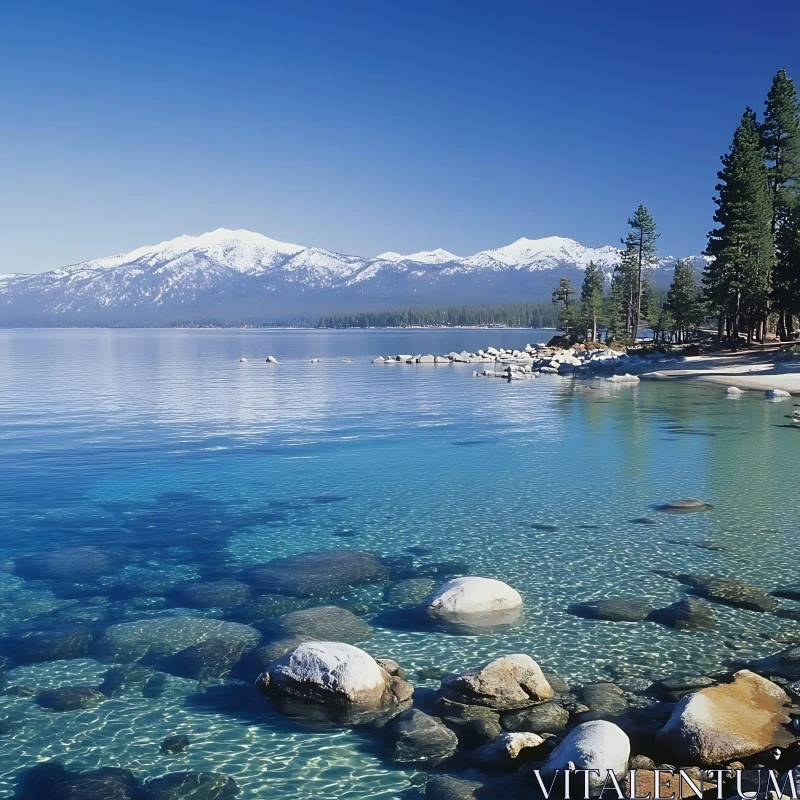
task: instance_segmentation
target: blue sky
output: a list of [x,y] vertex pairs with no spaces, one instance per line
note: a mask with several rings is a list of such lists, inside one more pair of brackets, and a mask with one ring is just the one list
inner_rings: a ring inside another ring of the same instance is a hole
[[443,247],[461,255],[506,244],[520,237],[569,236],[592,246],[617,243],[636,204],[647,204],[662,231],[661,250],[678,255],[700,252],[710,227],[718,162],[746,105],[761,110],[773,73],[782,66],[800,82],[800,2],[777,0],[764,7],[750,2],[535,2],[416,0],[261,0],[55,3],[19,0],[5,3],[0,18],[0,228],[3,258],[0,271],[39,271],[215,227],[248,228],[282,240],[362,255]]

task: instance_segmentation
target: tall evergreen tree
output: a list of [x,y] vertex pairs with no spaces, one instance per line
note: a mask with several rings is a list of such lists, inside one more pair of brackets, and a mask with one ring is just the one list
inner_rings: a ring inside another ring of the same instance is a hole
[[603,313],[603,296],[605,281],[605,276],[601,268],[592,261],[586,266],[581,292],[581,315],[582,321],[586,328],[588,341],[593,341],[597,340],[597,327]]
[[626,243],[625,249],[621,251],[619,260],[614,269],[611,284],[611,293],[608,312],[608,322],[616,338],[626,338],[631,335],[635,309],[636,296],[638,285],[638,261],[635,246],[631,243]]
[[574,311],[570,298],[577,293],[569,278],[563,277],[559,279],[559,285],[552,291],[552,301],[554,305],[562,301],[563,305],[560,314],[560,323],[564,331],[568,334],[570,329],[575,324]]
[[754,111],[747,108],[735,133],[730,151],[720,158],[724,167],[718,174],[715,220],[717,227],[710,232],[706,253],[713,259],[706,268],[703,283],[706,296],[712,306],[726,319],[728,334],[735,349],[738,342],[741,319],[747,319],[749,333],[755,320],[766,320],[769,282],[774,256],[772,228],[772,206],[763,149],[760,144],[759,129]]
[[626,253],[629,253],[630,258],[635,259],[636,269],[635,296],[632,306],[633,315],[631,327],[631,335],[635,341],[642,319],[642,299],[646,277],[646,271],[657,264],[656,251],[656,242],[660,235],[658,232],[652,216],[643,205],[639,205],[634,215],[628,222],[631,230],[626,238],[622,240]]
[[666,304],[674,324],[672,329],[676,335],[676,340],[680,343],[684,341],[689,333],[702,321],[703,311],[701,295],[697,285],[695,273],[691,261],[687,259],[677,261],[675,265],[674,276],[667,295]]
[[765,104],[765,117],[760,131],[762,145],[768,165],[768,177],[772,202],[771,226],[775,241],[775,267],[772,281],[773,303],[778,314],[778,334],[785,340],[790,332],[792,311],[800,309],[800,299],[796,295],[800,281],[800,267],[795,246],[800,228],[800,213],[798,209],[798,197],[800,193],[800,108],[794,83],[782,68],[775,76]]

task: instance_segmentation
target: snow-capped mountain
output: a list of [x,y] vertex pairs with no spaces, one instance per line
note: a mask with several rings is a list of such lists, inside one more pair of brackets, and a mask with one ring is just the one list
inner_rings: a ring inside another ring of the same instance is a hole
[[[614,247],[587,247],[569,238],[520,239],[506,246],[462,258],[442,249],[404,255],[390,251],[371,258],[345,255],[319,248],[280,242],[246,230],[220,229],[197,236],[184,236],[123,254],[91,260],[37,275],[0,274],[0,324],[149,324],[204,320],[231,323],[247,320],[318,314],[325,311],[356,310],[390,304],[446,304],[548,299],[553,285],[564,274],[579,282],[581,272],[591,260],[610,273],[620,254]],[[656,283],[668,281],[674,259],[665,257],[656,273]]]

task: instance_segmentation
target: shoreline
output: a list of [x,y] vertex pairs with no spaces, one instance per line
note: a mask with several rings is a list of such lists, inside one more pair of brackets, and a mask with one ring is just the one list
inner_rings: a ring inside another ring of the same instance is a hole
[[624,352],[614,350],[602,345],[588,347],[581,345],[566,348],[528,344],[522,351],[491,347],[471,353],[464,351],[438,355],[400,355],[374,358],[373,363],[384,364],[482,364],[473,373],[475,377],[500,378],[511,380],[529,380],[549,374],[605,379],[615,383],[636,384],[641,380],[678,380],[735,387],[742,390],[787,392],[791,395],[800,395],[800,354],[776,346],[755,352],[715,353],[687,357],[678,352],[673,354]]
[[678,366],[667,366],[654,371],[636,371],[641,378],[650,377],[665,380],[678,380],[690,383],[695,382],[729,387],[734,386],[743,390],[762,391],[777,389],[787,391],[794,395],[800,395],[800,357],[776,359],[777,351],[768,351],[690,356]]

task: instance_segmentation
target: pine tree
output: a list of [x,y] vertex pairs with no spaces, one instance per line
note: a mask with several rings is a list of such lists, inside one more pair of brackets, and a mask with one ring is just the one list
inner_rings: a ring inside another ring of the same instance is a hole
[[760,144],[759,131],[755,113],[747,108],[737,129],[729,152],[720,158],[724,167],[718,174],[715,221],[719,226],[710,232],[706,253],[713,259],[706,269],[703,281],[705,294],[710,303],[727,322],[728,335],[736,349],[741,319],[747,320],[749,334],[755,321],[766,319],[770,275],[774,257],[774,239],[771,228],[772,206],[763,149]]
[[576,294],[576,290],[572,284],[569,278],[562,277],[559,281],[559,285],[552,291],[552,301],[554,305],[562,301],[563,305],[559,317],[561,327],[567,335],[570,329],[575,324],[574,311],[570,299],[572,295]]
[[667,295],[666,303],[674,324],[671,329],[675,332],[677,342],[682,343],[693,329],[702,321],[703,310],[700,292],[697,285],[695,274],[691,260],[677,260],[674,270],[674,277]]
[[623,241],[628,258],[635,259],[636,268],[635,293],[632,308],[631,334],[635,342],[642,319],[642,298],[646,276],[646,271],[657,264],[656,251],[656,242],[660,235],[657,231],[653,218],[643,205],[639,205],[634,215],[627,223],[632,229]]
[[616,338],[629,338],[632,331],[638,285],[638,261],[635,246],[628,241],[624,250],[620,254],[620,258],[614,269],[611,284],[610,316],[609,321]]
[[581,320],[586,328],[588,340],[594,342],[597,338],[597,331],[598,321],[602,318],[603,310],[603,296],[605,281],[605,276],[601,268],[597,266],[591,260],[585,270],[584,279],[581,290]]
[[800,192],[800,108],[794,83],[782,68],[775,76],[765,104],[765,116],[760,131],[762,145],[768,165],[768,175],[772,204],[771,230],[775,238],[776,260],[772,282],[773,302],[778,315],[778,334],[784,341],[790,332],[792,311],[800,308],[800,299],[796,295],[800,281],[800,267],[794,245],[797,239],[800,223],[798,208],[798,196]]

